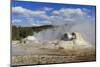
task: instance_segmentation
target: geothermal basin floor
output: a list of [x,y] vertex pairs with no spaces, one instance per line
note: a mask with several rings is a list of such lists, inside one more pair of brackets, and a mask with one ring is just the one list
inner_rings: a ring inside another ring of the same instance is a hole
[[41,48],[34,47],[30,46],[31,47],[23,46],[22,47],[16,46],[18,47],[12,46],[12,55],[11,59],[12,59],[11,61],[12,65],[16,66],[17,65],[23,65],[38,64],[45,64],[60,63],[75,62],[90,61],[95,61],[96,59],[95,49],[91,48],[83,48],[85,49],[80,48],[66,49],[62,49],[58,48],[60,49],[55,49]]

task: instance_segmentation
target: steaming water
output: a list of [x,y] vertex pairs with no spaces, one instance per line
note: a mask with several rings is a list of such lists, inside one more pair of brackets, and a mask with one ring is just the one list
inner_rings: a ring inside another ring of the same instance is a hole
[[34,34],[34,35],[38,40],[43,41],[47,41],[58,40],[62,37],[65,32],[69,32],[70,28],[72,25],[63,25],[61,26],[56,26],[52,28],[45,30],[41,31],[38,33]]
[[58,40],[62,37],[65,32],[78,32],[82,34],[80,35],[84,36],[82,37],[92,44],[95,45],[95,23],[91,23],[87,22],[89,23],[81,23],[73,24],[69,24],[65,25],[67,24],[63,25],[55,26],[52,28],[41,31],[39,33],[35,33],[34,36],[40,41],[49,41]]

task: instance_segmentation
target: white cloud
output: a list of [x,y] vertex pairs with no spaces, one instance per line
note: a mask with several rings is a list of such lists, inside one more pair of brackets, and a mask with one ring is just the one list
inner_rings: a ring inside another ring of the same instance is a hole
[[56,11],[51,12],[55,15],[59,15],[60,13],[60,12],[55,10]]
[[20,23],[22,22],[22,20],[16,19],[15,19],[11,21],[13,22],[11,23],[17,23],[15,22]]
[[52,22],[53,25],[60,25],[64,24],[62,25],[67,24],[72,24],[73,22],[73,24],[77,23],[81,21],[84,22],[82,21],[88,17],[86,14],[87,13],[81,10],[83,9],[77,8],[60,8],[62,9],[52,11],[52,14],[54,14],[47,19]]
[[73,17],[76,16],[82,16],[86,14],[86,13],[79,8],[61,8],[63,9],[53,11],[52,13],[56,15],[60,15],[68,17],[72,17],[73,15]]
[[[86,11],[81,10],[83,9],[77,8],[62,8],[58,10],[54,10],[51,9],[53,8],[44,7],[44,10],[33,10],[35,11],[28,9],[24,8],[19,6],[15,7],[12,8],[12,13],[16,13],[27,16],[27,18],[30,24],[33,24],[35,21],[32,20],[35,19],[36,17],[39,18],[45,19],[40,22],[44,24],[45,21],[47,23],[45,24],[50,24],[50,23],[54,25],[71,24],[73,23],[74,24],[80,22],[85,22],[86,19],[89,20],[88,18],[89,16],[85,14],[87,14]],[[49,16],[48,17],[47,11],[49,10],[53,10],[51,11],[51,14],[53,15]]]
[[12,8],[12,13],[17,13],[28,16],[34,15],[32,16],[36,15],[40,15],[45,14],[45,11],[39,11],[41,10],[35,11],[33,11],[19,6],[15,7]]
[[59,11],[62,13],[69,14],[67,15],[73,14],[84,15],[85,13],[79,8],[63,8]]
[[44,7],[44,10],[46,11],[50,11],[54,8],[47,7]]
[[[26,16],[27,20],[28,21],[24,23],[28,24],[27,23],[30,25],[32,24],[33,25],[38,25],[33,22],[36,22],[32,20],[35,19],[37,17],[41,18],[45,17],[46,13],[46,11],[40,10],[33,10],[35,11],[28,9],[24,8],[20,6],[16,6],[18,7],[13,7],[12,10],[12,14],[19,14],[23,16],[23,15]],[[13,19],[12,19],[14,23],[15,21],[16,20],[18,21],[15,22],[19,22],[17,19]],[[22,19],[21,19],[19,20],[24,20]],[[42,22],[42,21],[41,20],[41,22]],[[23,26],[23,25],[22,24],[22,26]]]

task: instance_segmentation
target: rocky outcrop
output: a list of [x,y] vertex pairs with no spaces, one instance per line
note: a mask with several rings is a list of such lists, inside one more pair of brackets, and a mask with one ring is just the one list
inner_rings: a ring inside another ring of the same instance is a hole
[[[61,47],[66,49],[79,48],[91,48],[93,46],[83,38],[81,34],[77,32],[73,32],[75,35],[74,36],[70,33],[71,34],[67,33],[68,36],[67,37],[69,36],[71,37],[67,38],[67,40],[63,40],[59,41],[58,45],[56,46]],[[68,40],[68,39],[69,39],[70,40]],[[65,37],[65,38],[66,38],[66,37]]]

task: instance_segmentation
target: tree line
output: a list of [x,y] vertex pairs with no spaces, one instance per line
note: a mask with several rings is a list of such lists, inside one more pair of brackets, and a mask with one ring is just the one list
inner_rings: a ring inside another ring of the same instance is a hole
[[34,35],[33,32],[39,32],[45,29],[47,29],[53,27],[52,25],[48,25],[35,27],[18,27],[13,25],[12,28],[12,40],[20,40],[30,35]]

